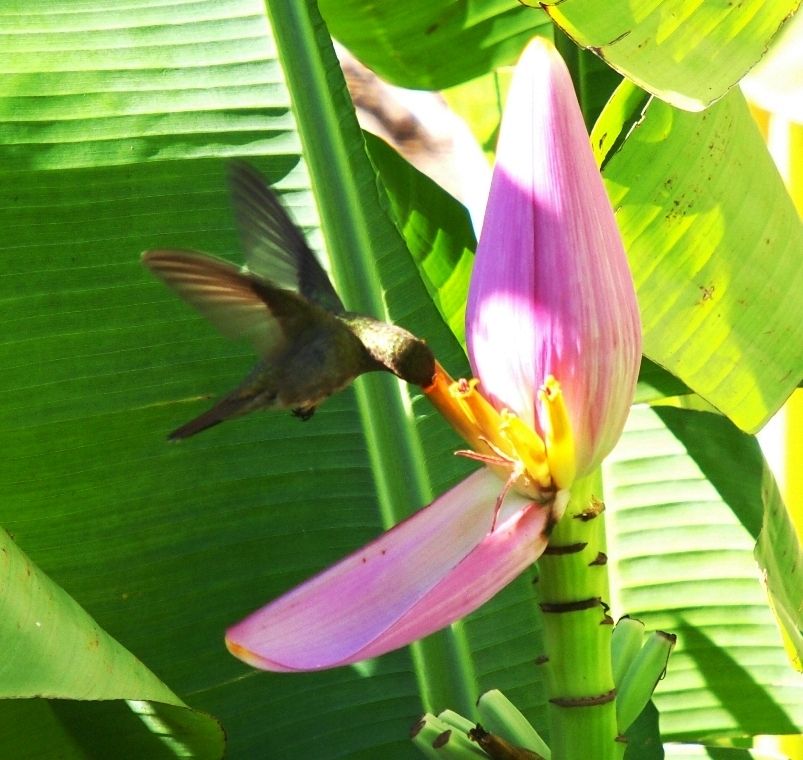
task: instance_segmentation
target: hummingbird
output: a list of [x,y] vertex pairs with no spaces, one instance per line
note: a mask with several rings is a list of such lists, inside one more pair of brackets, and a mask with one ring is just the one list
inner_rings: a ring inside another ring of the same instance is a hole
[[229,181],[237,225],[245,254],[246,266],[242,268],[213,256],[189,250],[149,250],[142,255],[142,263],[205,317],[227,338],[250,341],[260,360],[240,384],[208,410],[170,433],[170,440],[184,439],[226,420],[260,409],[289,409],[302,420],[308,420],[325,399],[349,385],[359,374],[385,370],[412,384],[427,386],[435,375],[435,358],[425,342],[401,327],[346,310],[327,275],[272,190],[257,171],[245,163],[233,162],[229,170]]

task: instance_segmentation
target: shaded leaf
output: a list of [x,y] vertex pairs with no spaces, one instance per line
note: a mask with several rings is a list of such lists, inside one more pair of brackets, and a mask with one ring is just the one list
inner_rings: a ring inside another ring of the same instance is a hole
[[417,89],[442,89],[474,78],[496,67],[514,63],[529,39],[536,34],[551,34],[551,26],[545,13],[502,0],[490,0],[477,6],[470,3],[455,3],[450,0],[419,0],[391,5],[368,3],[363,0],[321,0],[321,12],[332,34],[366,65],[388,81],[400,86]]
[[[317,222],[282,79],[260,2],[227,2],[75,12],[73,3],[50,3],[15,19],[14,54],[6,63],[20,72],[1,81],[0,210],[3,228],[0,309],[5,326],[0,353],[5,371],[0,408],[4,521],[32,559],[70,592],[104,629],[143,661],[192,706],[214,713],[226,726],[229,756],[320,757],[322,753],[394,751],[405,757],[407,727],[422,705],[406,653],[374,666],[375,681],[357,669],[284,683],[254,677],[223,648],[222,631],[233,621],[382,529],[367,446],[352,392],[325,405],[310,428],[283,415],[262,415],[181,445],[168,446],[164,436],[241,378],[254,360],[250,352],[228,342],[145,272],[138,261],[141,250],[157,246],[197,248],[241,261],[225,181],[226,156],[265,154],[260,168],[284,190],[284,201],[305,229]],[[139,738],[128,735],[129,709],[84,714],[27,701],[26,733],[49,734],[55,708],[66,724],[64,747],[76,742],[83,723],[96,715],[138,757]],[[440,477],[446,482],[461,465],[448,457]]]
[[38,698],[22,700],[4,700],[0,702],[0,752],[7,757],[33,757],[85,760],[104,757],[126,760],[168,760],[172,758],[189,756],[204,759],[221,758],[224,754],[224,735],[220,725],[209,716],[185,707],[145,701],[99,701],[47,700]]
[[455,337],[463,346],[465,339],[465,310],[467,293],[476,242],[470,220],[464,207],[450,195],[431,180],[413,167],[381,139],[366,133],[366,139],[372,162],[379,173],[389,197],[394,217],[431,297]]
[[661,743],[659,723],[659,714],[654,704],[651,700],[644,708],[641,713],[626,731],[627,744],[624,757],[625,760],[663,760],[665,756],[663,747]]

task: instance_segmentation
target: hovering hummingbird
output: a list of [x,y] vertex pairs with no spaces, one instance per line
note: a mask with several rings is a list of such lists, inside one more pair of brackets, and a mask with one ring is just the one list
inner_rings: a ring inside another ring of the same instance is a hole
[[428,386],[435,372],[435,359],[427,345],[408,331],[372,317],[347,311],[320,264],[276,197],[256,171],[245,163],[232,163],[229,174],[234,210],[248,266],[243,268],[199,252],[179,250],[154,250],[143,253],[142,263],[206,317],[228,338],[249,340],[261,358],[243,382],[204,413],[169,434],[171,440],[186,438],[223,421],[262,408],[290,409],[304,421],[310,418],[319,404],[365,372],[386,370],[413,384]]

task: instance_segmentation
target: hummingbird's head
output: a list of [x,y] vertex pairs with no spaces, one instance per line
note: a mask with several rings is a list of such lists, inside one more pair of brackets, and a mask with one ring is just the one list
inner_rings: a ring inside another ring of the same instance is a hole
[[421,386],[428,386],[432,382],[435,372],[435,359],[427,343],[408,333],[399,340],[388,367],[399,377],[407,382]]

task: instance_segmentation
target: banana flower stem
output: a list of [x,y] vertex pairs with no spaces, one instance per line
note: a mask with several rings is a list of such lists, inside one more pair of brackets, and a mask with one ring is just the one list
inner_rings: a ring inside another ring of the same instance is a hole
[[538,588],[545,632],[545,651],[539,660],[545,669],[549,700],[550,743],[553,760],[572,760],[583,757],[598,760],[617,760],[624,755],[625,744],[618,739],[615,705],[615,693],[611,662],[611,641],[612,621],[607,612],[608,577],[606,564],[603,507],[599,494],[599,479],[592,475],[575,482],[566,512],[553,531],[548,548],[540,559]]

